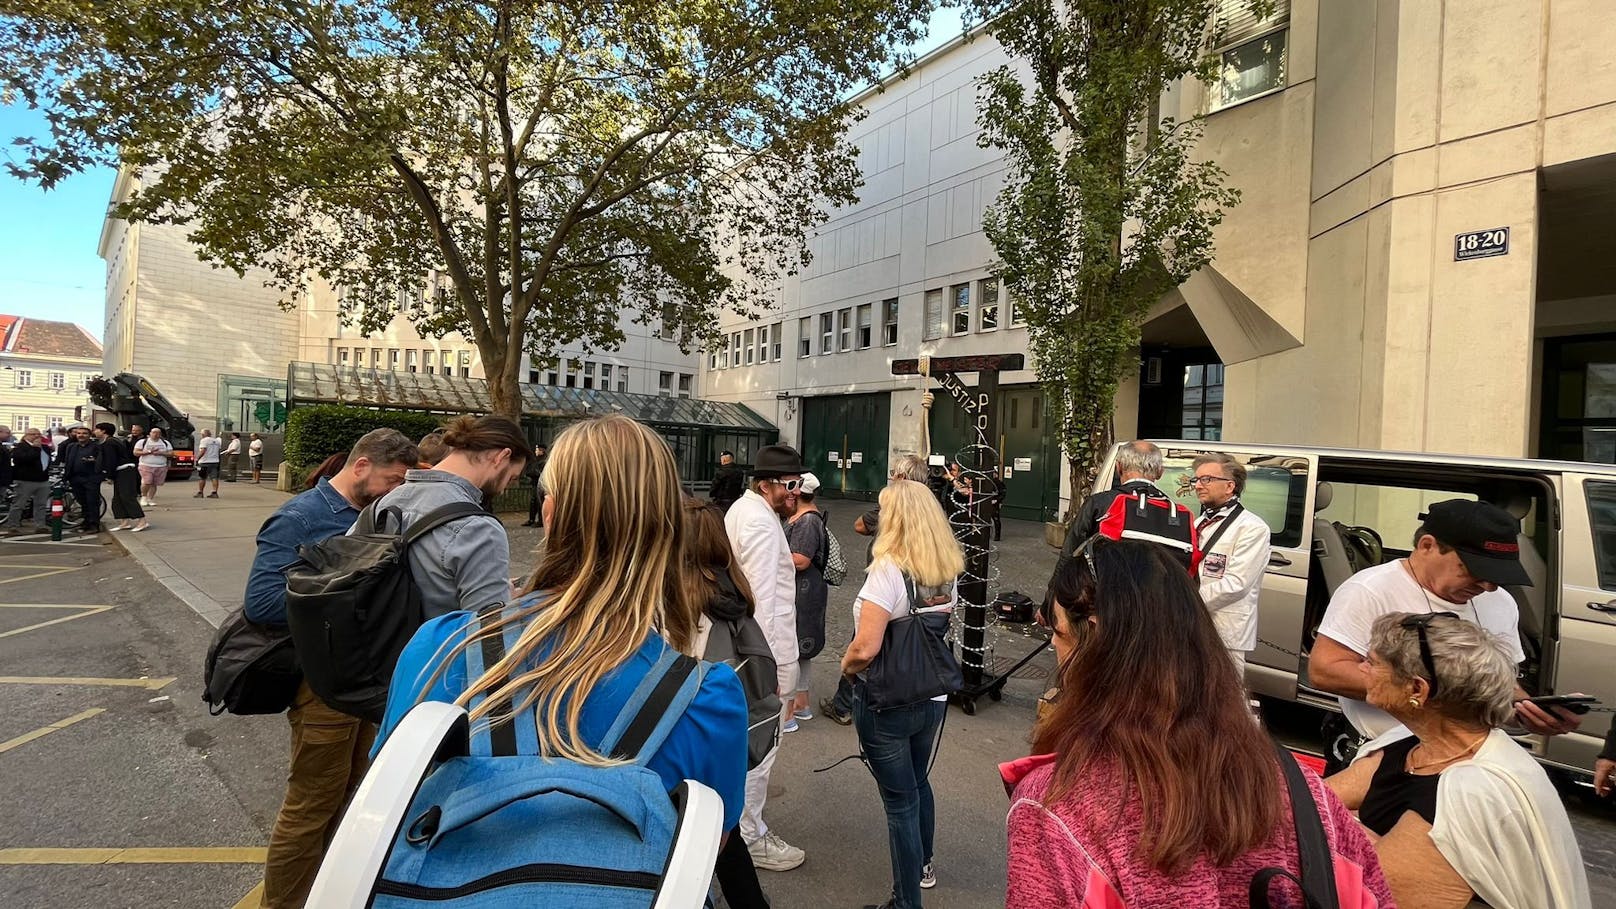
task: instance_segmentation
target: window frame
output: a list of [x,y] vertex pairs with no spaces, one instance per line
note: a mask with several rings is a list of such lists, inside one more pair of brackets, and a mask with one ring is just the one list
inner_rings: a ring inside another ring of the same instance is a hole
[[47,388],[52,391],[67,391],[66,373],[58,371],[49,371],[47,379]]
[[827,311],[819,315],[820,343],[819,356],[825,356],[834,352],[835,337],[834,322],[834,312]]
[[[973,315],[973,304],[970,281],[960,284],[951,285],[946,303],[948,315],[947,332],[950,337],[958,337],[970,334]],[[964,290],[964,306],[960,302],[960,290]],[[963,330],[959,328],[961,315],[965,318]]]
[[799,317],[798,324],[799,331],[798,348],[798,359],[804,359],[812,356],[813,340],[813,333],[812,316]]
[[15,387],[21,389],[30,389],[34,387],[33,382],[33,369],[16,369],[14,375]]
[[[976,314],[975,321],[978,333],[997,332],[1002,326],[1002,307],[1001,282],[995,277],[980,279],[977,283],[977,299],[975,303]],[[986,318],[991,310],[993,323],[990,327]],[[988,302],[988,288],[992,287],[992,303]]]
[[[1291,26],[1291,0],[1277,0],[1275,11],[1267,18],[1235,30],[1209,49],[1210,55],[1216,59],[1218,72],[1206,89],[1205,111],[1208,115],[1233,108],[1283,91],[1289,87],[1289,56],[1291,48],[1288,32]],[[1269,37],[1285,31],[1284,45],[1279,57],[1283,77],[1279,85],[1233,100],[1222,101],[1221,74],[1227,55]],[[1227,4],[1235,3],[1244,9],[1246,0],[1223,0],[1214,16],[1214,29]]]
[[742,333],[742,340],[743,362],[745,366],[750,366],[755,364],[755,329],[751,328],[747,328]]
[[900,313],[900,298],[893,297],[882,300],[882,327],[883,347],[897,346],[899,333],[898,329]]
[[777,322],[772,324],[771,331],[771,362],[780,362],[782,358],[783,348],[783,340],[782,336],[783,328],[783,322]]
[[923,302],[923,327],[922,340],[926,341],[939,339],[944,337],[949,326],[947,288],[936,288],[925,291]]
[[676,388],[676,396],[682,398],[689,398],[693,397],[694,384],[694,378],[693,374],[681,372],[678,374]]
[[671,371],[659,371],[657,395],[662,396],[673,397],[673,379],[674,373]]
[[853,307],[842,307],[837,310],[836,331],[838,352],[850,352],[853,348]]

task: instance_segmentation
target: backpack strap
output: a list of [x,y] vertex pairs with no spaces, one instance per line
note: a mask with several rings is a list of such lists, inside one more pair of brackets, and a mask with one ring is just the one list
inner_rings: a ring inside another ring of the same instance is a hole
[[662,654],[621,709],[602,741],[598,750],[616,759],[633,761],[642,766],[654,756],[694,698],[705,676],[706,665],[665,645]]
[[[508,721],[493,725],[485,721],[474,724],[470,733],[470,753],[474,756],[493,756],[536,755],[540,753],[534,711],[521,709]],[[495,666],[515,643],[520,634],[518,623],[507,621],[502,628],[502,634],[484,637],[477,644],[463,648],[469,682],[481,677],[489,667]],[[500,617],[508,618],[518,607],[499,604],[480,611],[474,618],[477,629],[483,629]],[[474,709],[487,699],[487,694],[475,696],[469,706]],[[468,626],[467,635],[476,633]]]
[[417,520],[403,533],[402,544],[406,549],[421,537],[442,525],[466,517],[488,514],[479,504],[461,501],[448,504],[427,513]]
[[1298,846],[1300,879],[1281,868],[1266,868],[1254,875],[1250,887],[1250,904],[1254,909],[1269,906],[1268,887],[1275,878],[1286,878],[1300,886],[1307,909],[1340,909],[1334,874],[1334,861],[1313,793],[1293,755],[1279,743],[1274,742],[1278,760],[1286,782]]

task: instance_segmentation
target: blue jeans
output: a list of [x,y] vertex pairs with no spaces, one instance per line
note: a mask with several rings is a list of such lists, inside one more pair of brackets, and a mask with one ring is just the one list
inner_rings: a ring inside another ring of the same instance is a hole
[[866,708],[862,684],[855,689],[853,701],[854,724],[864,756],[877,783],[887,818],[893,880],[893,894],[895,909],[922,909],[920,880],[924,864],[932,860],[936,809],[927,773],[947,702],[935,701],[877,712]]

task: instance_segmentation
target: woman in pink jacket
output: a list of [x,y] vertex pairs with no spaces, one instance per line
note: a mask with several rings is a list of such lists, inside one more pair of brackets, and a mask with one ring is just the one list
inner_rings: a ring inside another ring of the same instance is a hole
[[[1061,692],[1034,733],[1034,756],[1000,768],[1013,799],[1008,818],[1008,909],[1248,906],[1253,875],[1275,866],[1300,876],[1300,861],[1287,790],[1274,746],[1250,715],[1243,691],[1213,623],[1184,567],[1154,543],[1096,539],[1081,548],[1052,581],[1053,603],[1040,618],[1053,629]],[[1393,906],[1372,845],[1357,822],[1314,774],[1304,771],[1335,859],[1342,907]],[[1270,890],[1274,906],[1301,906],[1300,892],[1292,883],[1279,879]]]

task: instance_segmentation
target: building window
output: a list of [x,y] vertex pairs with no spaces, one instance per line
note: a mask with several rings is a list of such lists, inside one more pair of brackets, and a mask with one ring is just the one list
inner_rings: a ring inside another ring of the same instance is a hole
[[52,416],[48,418],[48,428],[53,433],[59,430],[63,427],[65,421],[63,417],[59,416]]
[[755,334],[755,330],[749,328],[744,331],[742,344],[744,353],[744,363],[749,366],[754,364],[755,360],[755,349],[754,344]]
[[349,366],[349,350],[346,348],[341,348],[338,352],[340,366],[345,367]]
[[465,378],[469,378],[470,373],[471,355],[470,351],[462,351],[458,352],[459,372],[460,377]]
[[612,376],[613,364],[603,362],[600,366],[600,386],[601,390],[610,390]]
[[1224,369],[1222,364],[1212,363],[1186,366],[1183,396],[1181,439],[1220,440],[1223,418]]
[[399,351],[396,349],[388,349],[388,361],[390,370],[396,371],[399,366]]
[[417,350],[410,349],[406,351],[406,372],[413,373],[417,372]]
[[693,374],[680,373],[678,379],[678,397],[684,398],[688,398],[692,396],[693,381]]
[[1001,289],[1002,293],[1002,304],[1005,310],[1005,322],[1010,327],[1021,327],[1025,325],[1025,317],[1019,306],[1012,288],[1008,285],[1003,285]]
[[564,386],[568,388],[573,388],[577,387],[581,364],[576,360],[567,360],[562,363],[564,382]]
[[719,354],[716,350],[710,353],[709,364],[709,370],[715,370],[719,368]]
[[767,325],[762,325],[758,329],[757,359],[759,363],[765,363],[769,362],[769,347],[771,334],[771,326]]
[[671,396],[673,385],[673,373],[668,371],[659,371],[658,388],[658,394],[662,396]]
[[17,388],[33,388],[33,378],[31,370],[19,369],[15,371],[15,380]]
[[1215,32],[1218,45],[1214,50],[1218,63],[1217,75],[1210,89],[1210,109],[1214,111],[1284,88],[1286,81],[1286,65],[1290,0],[1276,0],[1272,14],[1260,19],[1251,10],[1249,0],[1219,0]]
[[451,351],[443,351],[441,357],[442,374],[446,376],[453,376],[453,361],[454,353]]
[[951,334],[956,336],[970,333],[971,324],[971,297],[969,284],[954,285],[951,289],[952,308]]
[[947,323],[946,318],[944,292],[941,288],[925,292],[924,311],[925,319],[923,340],[933,340],[943,336]]
[[772,343],[771,354],[772,361],[778,362],[782,359],[783,343],[782,333],[783,329],[783,323],[773,323],[770,334]]
[[985,332],[997,330],[999,326],[999,282],[995,277],[979,282],[978,323],[978,330]]
[[898,341],[898,330],[899,302],[898,298],[890,298],[883,301],[883,321],[882,326],[884,346],[895,346]]
[[825,355],[833,352],[835,336],[833,323],[834,315],[828,312],[820,315],[820,355]]
[[381,365],[381,355],[382,351],[378,348],[371,349],[371,369],[379,369]]
[[49,389],[53,391],[66,391],[66,377],[65,373],[59,372],[49,372],[48,379]]
[[553,387],[557,386],[559,382],[559,377],[558,372],[554,369],[549,369],[546,374],[546,384]]
[[24,432],[31,428],[31,417],[24,415],[14,415],[12,419],[12,428],[19,436]]
[[873,304],[863,304],[857,307],[856,316],[856,345],[858,350],[867,349],[872,346],[873,336]]
[[[528,384],[532,385],[536,385],[540,384],[541,375],[539,370],[535,369],[530,369],[528,373]],[[429,366],[429,373],[431,368]]]
[[740,332],[733,332],[730,337],[731,366],[736,367],[741,365],[741,336]]
[[87,384],[90,374],[82,373],[78,373],[76,376],[75,390],[81,392],[87,390]]
[[586,389],[593,389],[595,386],[595,376],[596,364],[592,361],[585,361],[583,365],[583,380],[582,387]]
[[811,317],[801,317],[799,321],[798,358],[807,358],[812,354]]
[[837,312],[837,323],[839,339],[839,350],[843,352],[852,350],[852,316],[853,312],[852,308],[843,308]]
[[626,392],[628,388],[628,367],[625,366],[618,369],[618,379],[617,390],[620,392]]

